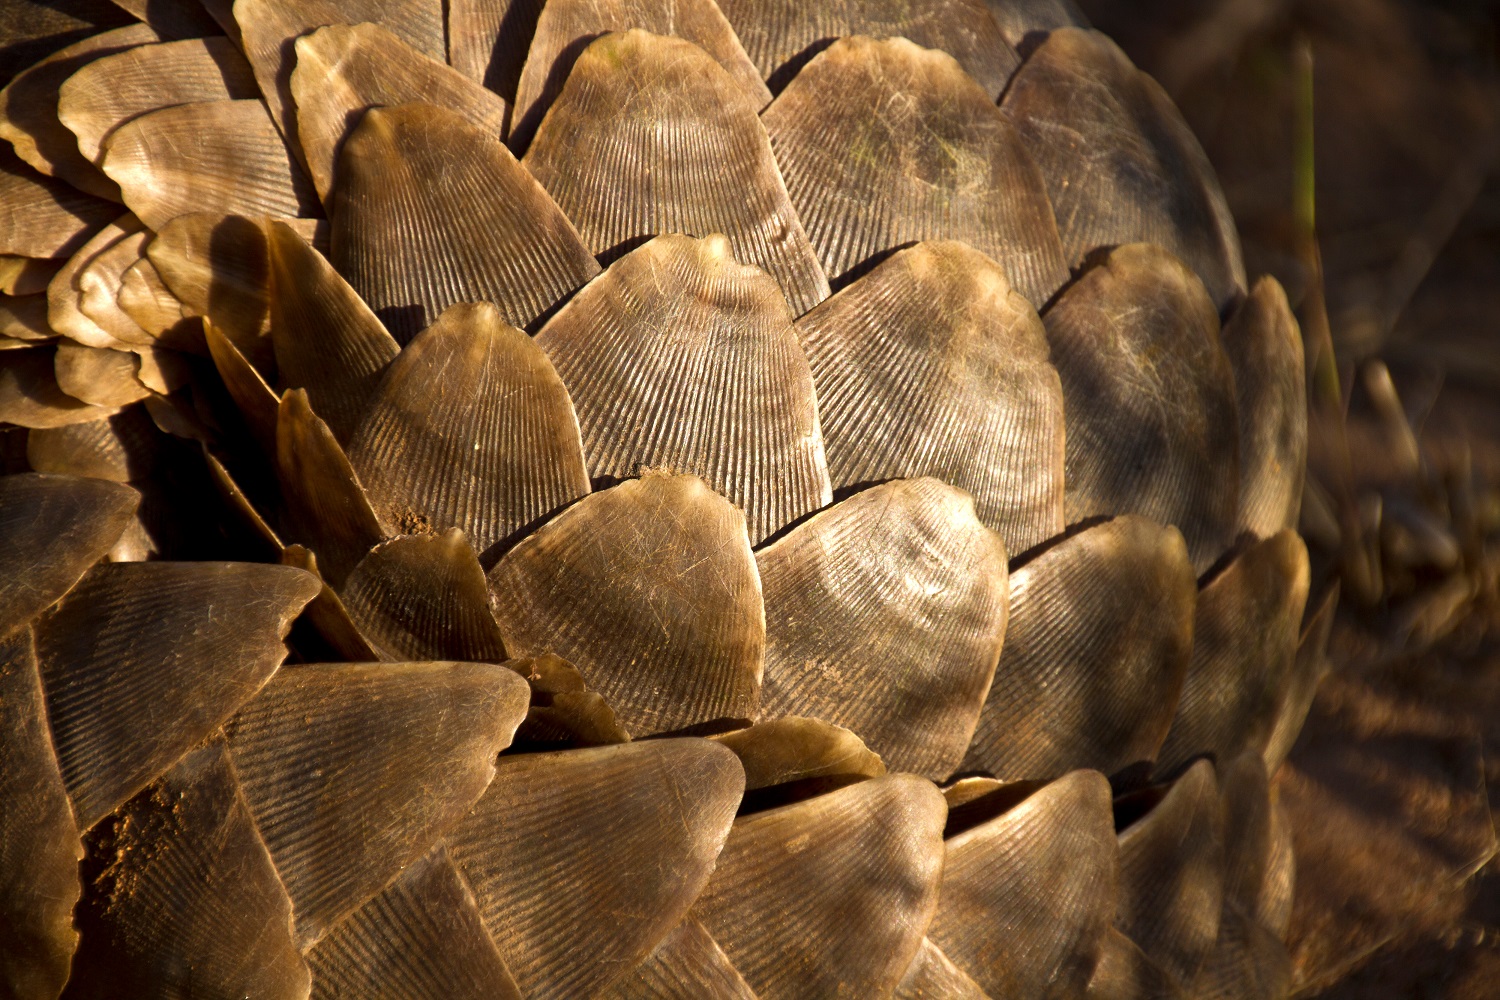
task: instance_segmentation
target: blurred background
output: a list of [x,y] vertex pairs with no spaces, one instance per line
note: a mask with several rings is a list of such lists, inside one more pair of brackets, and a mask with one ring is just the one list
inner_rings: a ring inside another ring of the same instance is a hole
[[1293,948],[1300,993],[1333,998],[1500,998],[1500,866],[1488,862],[1495,849],[1493,796],[1500,787],[1500,308],[1500,8],[1477,0],[1079,0],[1085,14],[1160,82],[1178,104],[1215,165],[1244,240],[1248,271],[1278,276],[1299,310],[1313,381],[1310,480],[1302,520],[1323,584],[1342,588],[1325,677],[1303,736],[1276,782],[1293,828],[1299,866]]

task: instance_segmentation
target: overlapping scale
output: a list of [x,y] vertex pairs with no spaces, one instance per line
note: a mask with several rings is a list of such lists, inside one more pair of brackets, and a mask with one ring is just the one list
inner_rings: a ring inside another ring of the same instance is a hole
[[506,665],[519,673],[531,686],[531,701],[526,720],[518,730],[516,742],[538,744],[561,742],[578,746],[590,746],[628,742],[631,736],[619,726],[612,709],[597,692],[589,690],[578,670],[560,657],[547,653],[535,658],[507,660]]
[[202,326],[177,296],[168,288],[154,264],[147,256],[134,263],[123,273],[117,303],[122,312],[163,347],[199,353],[203,350]]
[[311,404],[341,443],[348,443],[388,365],[401,349],[374,314],[319,252],[285,223],[271,222],[266,231],[269,260],[269,322],[279,384],[288,388],[306,388]]
[[139,503],[140,495],[128,487],[103,480],[39,474],[25,474],[0,477],[0,637],[15,630],[70,591],[87,570],[106,554],[126,528]]
[[387,885],[404,866],[418,860],[474,804],[490,781],[496,754],[507,746],[525,713],[529,689],[515,672],[497,665],[429,662],[300,666],[281,671],[228,726],[229,745],[244,795],[294,905],[296,940],[304,950]]
[[110,137],[102,170],[119,185],[126,205],[149,227],[157,231],[177,216],[193,212],[280,216],[313,216],[320,213],[315,190],[292,158],[260,100],[226,100],[179,105],[142,115],[120,126]]
[[0,292],[7,296],[29,296],[44,292],[51,279],[65,262],[60,258],[39,258],[0,253]]
[[237,787],[235,771],[220,740],[190,752],[147,792],[131,800],[105,828],[84,869],[92,879],[79,912],[81,941],[67,995],[102,1000],[123,996],[251,996],[277,1000],[301,1000],[308,995],[309,971],[291,940],[291,905]]
[[1296,533],[1287,529],[1246,549],[1200,592],[1195,616],[1193,652],[1172,726],[1158,758],[1162,771],[1169,771],[1200,753],[1210,753],[1224,766],[1247,748],[1262,754],[1267,749],[1295,662],[1298,634],[1309,587],[1308,557],[1305,545]]
[[1153,79],[1136,69],[1113,41],[1092,30],[1065,27],[1052,31],[1015,74],[1001,104],[1039,166],[1054,209],[1067,263],[1076,267],[1096,248],[1141,242],[1162,246],[1196,270],[1218,308],[1225,308],[1245,290],[1246,281],[1239,240],[1222,191],[1204,152],[1166,93]]
[[317,593],[317,580],[297,569],[253,564],[152,562],[101,564],[88,573],[58,606],[35,624],[37,653],[58,760],[81,828],[88,828],[146,785],[217,728],[268,681],[287,653],[282,641],[298,611]]
[[83,274],[95,260],[128,240],[142,238],[144,227],[134,215],[126,213],[100,229],[63,265],[49,283],[47,290],[48,313],[47,321],[52,330],[81,344],[99,347],[121,346],[121,342],[82,312],[83,291],[81,281]]
[[743,773],[732,753],[705,740],[673,738],[580,750],[502,757],[488,791],[449,836],[449,850],[479,902],[480,913],[524,996],[544,1000],[592,995],[639,964],[683,918],[703,888],[726,837],[743,788]]
[[1223,329],[1222,340],[1234,375],[1239,425],[1240,482],[1239,527],[1266,538],[1284,529],[1297,529],[1306,467],[1308,429],[1305,373],[1302,338],[1283,289],[1273,276],[1260,278]]
[[1011,778],[1044,778],[1086,766],[1111,775],[1137,762],[1153,760],[1169,730],[1192,650],[1196,583],[1180,532],[1126,514],[1065,538],[1010,573],[1010,611],[1005,650],[962,767]]
[[586,497],[505,553],[489,574],[493,605],[508,653],[522,658],[553,651],[577,666],[587,683],[605,697],[626,729],[636,735],[673,730],[720,718],[750,718],[758,708],[766,631],[760,581],[741,512],[693,476],[653,474]]
[[744,510],[753,544],[832,500],[812,379],[788,309],[775,281],[758,268],[736,264],[722,235],[702,239],[675,235],[658,237],[621,258],[560,310],[535,338],[565,384],[575,407],[592,476],[626,478],[652,467],[697,475]]
[[[603,36],[583,50],[526,153],[524,162],[576,226],[592,253],[615,255],[656,234],[683,233],[701,238],[720,232],[728,238],[734,260],[758,266],[776,279],[795,315],[804,312],[828,295],[828,285],[785,187],[753,101],[710,55],[688,41],[633,30]],[[576,154],[581,138],[605,155],[581,158]]]
[[143,24],[134,24],[98,34],[65,47],[19,73],[0,92],[0,137],[10,141],[17,155],[41,173],[58,178],[72,187],[99,197],[119,201],[120,190],[83,155],[72,132],[58,118],[59,91],[72,74],[98,59],[137,46],[162,40],[151,28]]
[[0,296],[0,333],[16,341],[34,343],[50,340],[56,335],[47,323],[48,305],[45,294],[34,294],[23,296]]
[[442,659],[497,662],[506,658],[499,630],[489,609],[489,593],[483,569],[461,530],[453,529],[437,534],[401,536],[376,546],[352,569],[339,594],[358,630],[388,659]]
[[1058,28],[1070,26],[1087,27],[1087,20],[1071,0],[984,0],[986,6],[999,27],[1004,38],[1013,46],[1021,46],[1028,37],[1037,33],[1044,34]]
[[1309,713],[1319,682],[1327,671],[1327,648],[1338,604],[1340,588],[1336,582],[1323,591],[1314,610],[1309,614],[1300,634],[1292,669],[1286,678],[1282,698],[1267,744],[1264,757],[1268,773],[1274,775],[1289,754],[1301,731]]
[[[262,338],[268,319],[270,260],[266,224],[242,216],[205,213],[192,213],[176,217],[158,232],[147,248],[147,256],[169,289],[191,315],[207,316],[240,348],[269,369],[271,342]],[[321,252],[327,253],[326,233],[321,225],[310,220],[278,219]]]
[[984,91],[951,56],[900,39],[878,40],[856,36],[836,41],[806,65],[762,116],[791,198],[828,277],[836,282],[874,261],[882,253],[916,240],[949,239],[961,240],[998,262],[1014,288],[1038,308],[1069,278],[1042,176],[1017,132]]
[[403,345],[454,303],[488,301],[497,306],[506,322],[525,328],[600,270],[568,218],[495,136],[480,129],[455,112],[422,103],[367,111],[344,144],[330,208],[332,239],[330,260]]
[[1099,958],[1103,938],[1114,919],[1118,862],[1108,781],[1096,771],[1074,771],[1034,792],[998,816],[947,840],[938,907],[926,934],[985,991],[995,997],[1074,998],[1084,990]]
[[1201,573],[1218,559],[1234,538],[1238,503],[1237,422],[1232,371],[1219,340],[1217,314],[1200,281],[1185,265],[1160,247],[1134,244],[1116,248],[1067,289],[1043,316],[1066,401],[1065,513],[1069,524],[1098,515],[1135,513],[1182,530],[1195,571]]
[[1293,971],[1287,951],[1279,938],[1236,905],[1226,904],[1221,920],[1217,945],[1205,961],[1194,982],[1192,995],[1199,1000],[1284,1000],[1290,993]]
[[879,0],[870,3],[841,0],[810,5],[792,0],[721,0],[720,5],[761,75],[779,91],[807,61],[831,40],[853,35],[905,38],[922,47],[947,52],[995,100],[1021,59],[1003,37],[982,0]]
[[1020,553],[1063,530],[1063,396],[1042,325],[1030,303],[1014,292],[998,264],[964,244],[943,239],[900,250],[796,322],[817,389],[819,414],[832,482],[836,489],[892,478],[932,475],[972,494],[981,520],[1001,535],[1009,552]]
[[116,408],[91,406],[64,393],[57,385],[54,373],[55,346],[37,346],[0,351],[0,421],[30,428],[54,428],[82,422],[91,422],[107,418],[117,412]]
[[0,146],[0,202],[7,209],[0,213],[0,252],[28,258],[51,258],[67,256],[82,247],[96,230],[121,214],[119,204],[83,193],[61,181],[41,174],[20,160],[9,147]]
[[697,45],[722,67],[755,109],[770,103],[771,95],[718,5],[708,0],[552,0],[543,6],[517,86],[511,141],[512,148],[523,149],[561,88],[578,56],[593,39],[605,33],[639,29],[658,35],[676,37]]
[[884,762],[854,732],[818,719],[792,716],[762,721],[749,727],[709,737],[735,752],[744,768],[747,792],[790,782],[829,778],[849,780],[878,777],[886,773]]
[[598,996],[603,1000],[757,1000],[756,996],[713,939],[696,919],[687,918],[667,935],[641,964]]
[[528,525],[588,492],[589,482],[576,419],[566,388],[541,348],[523,332],[508,324],[493,304],[452,305],[391,362],[349,444],[349,459],[381,521],[406,534],[460,527],[483,557],[493,562],[495,548]]
[[154,344],[154,338],[128,315],[119,305],[118,296],[123,286],[123,273],[142,259],[145,247],[151,237],[148,232],[140,231],[129,234],[93,257],[75,276],[74,281],[78,293],[75,308],[110,339],[111,344],[93,344],[97,347],[116,346],[123,349],[148,348]]
[[[307,607],[304,613],[309,624],[313,626],[336,654],[349,662],[375,662],[383,659],[350,619],[348,611],[338,594],[324,581],[317,596]],[[241,495],[246,512],[245,516],[252,521],[256,534],[280,552],[279,561],[282,565],[294,566],[314,574],[322,580],[314,553],[303,546],[294,544],[283,546],[275,534]]]
[[206,8],[196,3],[179,3],[172,0],[114,0],[115,5],[149,26],[164,38],[181,39],[196,39],[200,37],[219,35],[222,29]]
[[54,369],[59,389],[73,397],[94,405],[113,408],[122,407],[146,397],[150,392],[136,376],[139,360],[133,353],[103,348],[95,348],[64,342],[58,345],[54,361]]
[[891,481],[858,494],[801,524],[756,555],[765,599],[766,649],[761,709],[767,713],[813,716],[854,730],[892,768],[943,778],[962,760],[1000,657],[1007,616],[1007,564],[1003,541],[977,519],[970,497],[934,479]]
[[508,111],[505,101],[435,58],[425,55],[377,25],[367,23],[350,26],[330,25],[296,40],[296,65],[289,84],[296,102],[298,135],[310,175],[325,203],[330,199],[335,167],[345,138],[367,108],[420,101],[443,107],[463,116],[477,128],[499,139],[502,135]]
[[221,36],[142,45],[93,61],[74,72],[60,87],[56,116],[76,136],[78,149],[86,159],[97,165],[103,162],[108,137],[122,124],[141,115],[174,105],[260,97],[253,74],[236,45]]
[[252,437],[269,457],[277,454],[277,432],[281,400],[259,372],[236,346],[211,322],[204,322],[205,343],[226,391],[237,407]]
[[943,863],[942,829],[947,806],[933,784],[908,774],[894,774],[866,781],[798,803],[742,817],[734,824],[711,879],[692,910],[761,1000],[798,1000],[812,996],[881,996],[893,991],[922,946],[924,932],[938,902],[938,883]]
[[423,55],[442,62],[447,48],[442,0],[233,0],[233,18],[241,32],[242,48],[255,73],[262,94],[280,131],[291,141],[299,135],[291,83],[296,60],[296,39],[319,27],[334,24],[372,23],[395,35]]
[[284,527],[292,540],[305,540],[317,554],[326,579],[337,588],[369,549],[391,534],[379,519],[352,466],[326,424],[313,413],[303,390],[290,390],[282,396],[276,426],[276,466],[288,517]]
[[405,868],[399,877],[311,948],[305,956],[313,976],[311,996],[317,1000],[386,1000],[395,996],[408,1000],[522,1000],[521,994],[480,917],[476,901],[450,859],[446,847],[441,844]]
[[962,970],[928,939],[924,939],[918,953],[894,991],[894,1000],[990,1000],[989,996]]
[[1118,833],[1120,882],[1115,925],[1183,989],[1189,988],[1216,942],[1224,893],[1224,822],[1213,765],[1204,759],[1187,770],[1146,814]]
[[475,82],[482,84],[513,104],[529,45],[544,4],[542,0],[450,0],[447,4],[449,35],[449,64]]
[[[159,468],[161,433],[142,408],[130,408],[111,418],[93,423],[28,432],[26,453],[28,462],[38,473],[103,480],[123,484],[147,481]],[[65,516],[59,521],[47,521],[53,532],[66,537],[71,526]],[[111,527],[103,532],[96,543],[100,554],[108,549],[108,538],[118,529]],[[137,500],[120,490],[120,509],[132,508]],[[78,575],[98,558],[79,556]],[[84,493],[105,489],[98,484],[79,481]],[[118,514],[121,524],[128,520],[128,514]],[[40,533],[50,542],[51,533]],[[0,634],[7,630],[0,624]]]
[[80,893],[78,862],[84,854],[53,748],[30,629],[22,627],[0,639],[0,800],[7,804],[0,812],[0,925],[7,929],[0,943],[0,991],[19,1000],[32,997],[57,997],[68,979],[70,963],[77,941],[71,913]]
[[1188,994],[1171,976],[1144,954],[1138,946],[1125,935],[1112,928],[1105,937],[1101,957],[1085,994],[1086,1000],[1189,1000]]

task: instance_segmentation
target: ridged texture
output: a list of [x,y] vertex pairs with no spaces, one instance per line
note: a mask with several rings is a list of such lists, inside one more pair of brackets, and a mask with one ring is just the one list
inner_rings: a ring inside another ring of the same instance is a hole
[[1064,398],[1042,325],[1030,303],[1012,290],[1000,266],[960,242],[932,241],[899,251],[799,320],[797,325],[813,374],[830,473],[835,489],[892,478],[931,475],[972,494],[981,521],[1002,535],[1008,551],[1018,554],[1063,530]]
[[867,490],[810,519],[757,554],[766,608],[767,636],[762,708],[765,713],[813,716],[854,730],[892,768],[943,778],[961,762],[1001,654],[1007,616],[1007,569],[1001,538],[978,522],[969,496],[933,479],[895,481]]
[[888,38],[903,37],[922,47],[947,52],[994,100],[1021,59],[1000,33],[982,0],[877,0],[871,3],[840,0],[811,4],[790,0],[721,0],[720,5],[761,74],[778,90],[829,40],[854,35]]
[[107,139],[118,126],[138,116],[167,107],[184,104],[259,97],[253,73],[236,46],[225,37],[191,39],[144,45],[96,60],[73,73],[61,86],[57,112],[59,120],[75,134],[79,151],[92,163],[102,163]]
[[313,976],[312,997],[316,1000],[523,1000],[479,914],[476,901],[452,863],[445,846],[440,845],[406,868],[398,878],[315,945],[306,955]]
[[765,622],[760,582],[741,513],[695,477],[655,474],[588,496],[512,548],[489,573],[494,608],[509,654],[523,658],[553,651],[577,666],[586,681],[613,706],[623,725],[634,735],[666,731],[721,718],[748,718],[757,711],[765,640]]
[[114,408],[90,406],[63,393],[57,386],[54,374],[55,348],[47,345],[34,348],[11,349],[0,353],[0,421],[30,428],[52,428],[107,418],[117,412]]
[[872,997],[891,993],[916,955],[935,907],[943,856],[941,836],[946,807],[936,787],[910,774],[876,778],[806,801],[740,818],[735,824],[707,887],[692,909],[761,1000],[798,1000],[818,996]]
[[1087,766],[1111,775],[1136,762],[1153,760],[1169,730],[1192,650],[1196,583],[1180,533],[1128,514],[1084,530],[1057,543],[1012,573],[1006,647],[962,767],[1010,778],[1045,778]]
[[701,240],[674,235],[658,237],[620,259],[558,312],[537,336],[536,343],[547,353],[574,402],[591,475],[626,478],[650,467],[697,475],[743,510],[753,544],[832,500],[812,380],[786,304],[774,280],[756,268],[736,264],[722,235]]
[[1285,680],[1280,706],[1266,748],[1264,757],[1268,773],[1274,775],[1289,754],[1303,727],[1311,707],[1319,682],[1327,671],[1327,648],[1338,604],[1340,586],[1336,583],[1325,589],[1319,598],[1316,609],[1307,615],[1307,622],[1300,635],[1292,668]]
[[221,742],[216,741],[187,755],[144,795],[133,799],[105,829],[85,868],[94,875],[79,911],[81,939],[68,996],[105,1000],[124,996],[188,998],[255,997],[270,1000],[301,1000],[308,995],[309,971],[291,941],[291,907],[247,808],[238,793],[234,769]]
[[428,852],[439,837],[465,814],[490,782],[495,755],[507,746],[525,713],[529,690],[515,672],[496,665],[453,663],[303,665],[283,671],[236,716],[226,732],[244,795],[293,903],[298,943],[304,950],[387,885],[406,866]]
[[184,304],[168,289],[155,266],[148,258],[143,258],[130,266],[122,276],[118,304],[122,311],[163,347],[187,350],[197,345],[195,335],[198,331]]
[[1259,279],[1223,330],[1223,343],[1234,375],[1239,423],[1240,480],[1239,527],[1264,538],[1298,525],[1306,466],[1308,429],[1304,353],[1300,330],[1280,284],[1270,276]]
[[282,396],[276,427],[275,463],[287,513],[282,528],[292,541],[305,541],[316,553],[325,578],[337,588],[366,552],[387,535],[348,460],[328,426],[313,413],[303,390],[289,390]]
[[965,973],[928,939],[924,939],[918,953],[894,991],[894,1000],[990,1000],[989,996]]
[[446,44],[442,0],[233,0],[233,18],[241,32],[242,47],[255,72],[263,96],[282,134],[293,140],[298,134],[291,79],[296,61],[295,39],[318,27],[333,24],[372,23],[396,35],[419,52],[437,61],[445,60]]
[[1133,941],[1116,930],[1111,930],[1104,939],[1103,951],[1085,995],[1087,1000],[1189,1000],[1187,993],[1162,968],[1150,960]]
[[178,215],[202,211],[250,215],[293,216],[317,214],[316,194],[300,169],[291,162],[287,148],[259,100],[234,100],[186,104],[142,115],[119,127],[111,137],[103,165],[105,172],[120,185],[124,202],[147,226],[157,230]]
[[7,804],[0,812],[0,925],[6,932],[0,939],[0,992],[17,1000],[58,996],[69,977],[69,966],[77,940],[71,913],[80,893],[78,862],[84,854],[53,748],[30,629],[20,628],[0,640],[0,802]]
[[67,593],[94,563],[108,552],[130,521],[140,501],[139,493],[125,486],[98,480],[35,474],[0,477],[0,638],[18,628]]
[[529,45],[543,5],[543,0],[448,0],[449,44],[449,62],[455,69],[513,103]]
[[506,658],[499,630],[489,608],[489,594],[484,572],[476,556],[461,532],[454,528],[440,534],[405,536],[388,541],[371,550],[349,575],[339,592],[349,615],[361,633],[391,660],[447,659],[466,661],[499,661]]
[[1185,265],[1157,246],[1134,244],[1113,249],[1105,260],[1068,287],[1043,317],[1063,387],[1066,426],[1065,511],[1069,524],[1094,516],[1134,513],[1182,530],[1195,571],[1202,574],[1222,553],[1234,538],[1238,498],[1237,423],[1232,372],[1219,340],[1217,314],[1201,283]]
[[[142,409],[132,409],[105,420],[55,429],[31,431],[27,437],[26,460],[39,473],[128,483],[147,479],[158,470],[160,433]],[[26,544],[55,544],[56,537],[69,535],[75,515],[37,517],[26,512],[24,503],[19,509],[8,507],[14,500],[0,499],[0,537],[12,546],[23,538]],[[86,497],[93,492],[107,490],[98,483],[58,481],[55,486],[40,488],[43,499],[54,492],[65,498],[76,493]],[[0,480],[0,498],[28,496],[38,477],[22,476]],[[110,491],[104,496],[119,493],[118,507],[128,509],[137,502],[122,491]],[[98,557],[78,557],[78,575]],[[49,532],[21,535],[41,523],[49,524]],[[15,605],[14,596],[0,596],[0,606]],[[96,544],[107,550],[106,538],[101,536]],[[13,556],[0,556],[0,566],[8,562]],[[8,518],[34,518],[30,523]],[[0,635],[9,629],[0,621]],[[93,504],[86,501],[82,506],[86,512]],[[101,529],[101,535],[106,536],[114,529]],[[118,514],[121,524],[129,517]],[[85,513],[91,522],[94,515]]]
[[716,943],[698,921],[688,917],[663,939],[643,962],[599,996],[601,1000],[757,1000],[756,996]]
[[9,140],[19,157],[44,174],[57,177],[76,188],[101,197],[118,200],[120,190],[80,153],[75,136],[57,119],[59,89],[72,74],[93,61],[138,45],[158,42],[161,38],[146,25],[131,25],[86,38],[56,52],[18,74],[0,93],[0,139]]
[[[701,237],[726,234],[735,260],[759,266],[777,280],[795,315],[806,311],[829,294],[827,281],[789,198],[754,104],[715,59],[692,43],[635,30],[603,36],[584,49],[526,153],[524,163],[577,226],[592,253],[615,254],[652,235],[678,233]],[[581,136],[603,155],[581,159],[576,155]]]
[[1068,265],[1078,266],[1093,249],[1137,242],[1151,242],[1182,258],[1198,273],[1218,307],[1224,307],[1245,290],[1245,274],[1238,237],[1222,191],[1206,156],[1169,97],[1156,82],[1136,69],[1115,43],[1096,31],[1063,27],[1050,33],[1015,75],[1000,105],[1022,136],[1038,165],[1050,196]]
[[421,103],[367,111],[344,145],[330,208],[333,232],[330,259],[403,345],[455,302],[494,302],[506,322],[524,328],[598,271],[598,266],[556,204],[498,140],[454,112]]
[[817,719],[801,717],[786,717],[759,722],[746,728],[710,737],[734,752],[745,770],[746,790],[751,791],[789,782],[821,778],[851,776],[865,778],[886,774],[886,768],[880,757],[868,749],[855,733]]
[[1295,662],[1298,632],[1308,592],[1309,570],[1306,547],[1296,533],[1288,529],[1247,549],[1200,592],[1195,618],[1193,652],[1173,723],[1158,760],[1164,770],[1176,767],[1198,753],[1210,753],[1223,767],[1246,749],[1266,752]]
[[151,781],[212,732],[266,683],[287,653],[282,641],[299,610],[317,593],[317,580],[296,569],[252,563],[105,563],[92,570],[57,608],[35,625],[37,652],[60,766],[81,828],[88,828]]
[[947,54],[921,48],[903,39],[877,40],[854,36],[838,40],[811,61],[762,115],[791,198],[828,277],[836,281],[886,251],[913,241],[940,238],[962,240],[999,263],[1013,287],[1039,308],[1069,277],[1042,178],[1018,134],[980,86]]
[[702,740],[661,740],[582,750],[501,758],[489,790],[449,838],[449,850],[478,898],[480,912],[524,996],[538,1000],[591,996],[639,964],[682,918],[702,890],[727,835],[743,788],[742,771],[731,752]]
[[635,28],[663,36],[673,36],[695,44],[721,66],[756,110],[770,102],[771,96],[718,5],[710,0],[550,0],[542,9],[517,87],[512,145],[515,149],[527,143],[556,96],[579,54],[598,35]]
[[7,145],[0,148],[0,203],[7,207],[0,215],[0,252],[31,257],[58,257],[70,254],[82,247],[96,229],[119,215],[120,205],[85,194],[61,181],[42,175],[20,160]]
[[503,100],[436,59],[425,55],[376,25],[361,24],[353,26],[331,25],[296,40],[296,66],[291,78],[291,91],[296,101],[298,135],[312,180],[326,203],[332,190],[334,170],[345,137],[367,108],[420,101],[450,109],[497,139],[501,137],[508,109]]
[[1217,944],[1200,969],[1191,989],[1195,1000],[1283,1000],[1289,995],[1293,971],[1290,958],[1280,939],[1234,904],[1226,902],[1220,924]]
[[350,442],[349,457],[378,515],[395,530],[413,533],[460,527],[483,558],[493,561],[491,549],[531,523],[588,492],[589,484],[577,422],[566,388],[541,348],[488,303],[452,305],[392,361]]
[[271,222],[267,230],[270,280],[269,319],[279,384],[285,388],[306,388],[310,402],[341,443],[347,443],[388,365],[401,350],[373,313],[324,258],[299,235],[283,223]]
[[938,908],[927,934],[950,958],[993,997],[1069,1000],[1081,994],[1092,973],[1114,914],[1118,862],[1108,782],[1096,771],[1075,771],[1045,786],[1000,815],[947,841]]
[[591,746],[627,742],[631,737],[617,722],[613,711],[597,692],[590,691],[577,669],[555,654],[546,653],[536,658],[507,660],[506,665],[521,674],[531,687],[531,701],[526,720],[517,732],[517,742],[540,744],[559,741],[580,746]]
[[1120,885],[1115,923],[1117,928],[1138,944],[1143,952],[1185,989],[1190,986],[1217,938],[1224,888],[1224,832],[1222,811],[1212,763],[1200,761],[1179,777],[1153,809],[1119,834]]

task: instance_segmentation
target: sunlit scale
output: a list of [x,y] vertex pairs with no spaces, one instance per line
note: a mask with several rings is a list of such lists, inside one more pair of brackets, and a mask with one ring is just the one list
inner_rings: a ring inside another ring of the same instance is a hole
[[30,39],[47,56],[0,93],[0,638],[0,995],[409,998],[1272,998],[1286,995],[1293,856],[1270,781],[1308,712],[1333,603],[1303,627],[1310,572],[1295,526],[1306,450],[1301,334],[1274,279],[1246,284],[1237,237],[1204,154],[1161,91],[1060,0],[663,0],[124,0],[101,32]]

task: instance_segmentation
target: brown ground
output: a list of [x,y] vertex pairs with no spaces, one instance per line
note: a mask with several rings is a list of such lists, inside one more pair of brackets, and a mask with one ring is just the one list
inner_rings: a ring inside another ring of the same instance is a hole
[[[1329,579],[1342,577],[1344,600],[1330,648],[1330,672],[1278,787],[1296,832],[1299,900],[1291,940],[1302,994],[1345,1000],[1404,998],[1479,1000],[1500,997],[1500,863],[1479,868],[1494,851],[1494,799],[1500,800],[1500,308],[1500,34],[1495,7],[1476,0],[1081,0],[1087,14],[1172,92],[1215,164],[1242,230],[1250,274],[1269,271],[1283,280],[1309,331],[1311,270],[1299,248],[1293,205],[1300,51],[1312,53],[1317,232],[1324,270],[1328,318],[1350,411],[1346,426],[1331,401],[1315,419],[1312,471],[1331,513],[1347,512],[1343,535],[1320,530],[1304,508],[1304,528]],[[1419,464],[1406,459],[1395,408],[1381,413],[1364,385],[1370,358],[1385,361],[1420,441]]]

